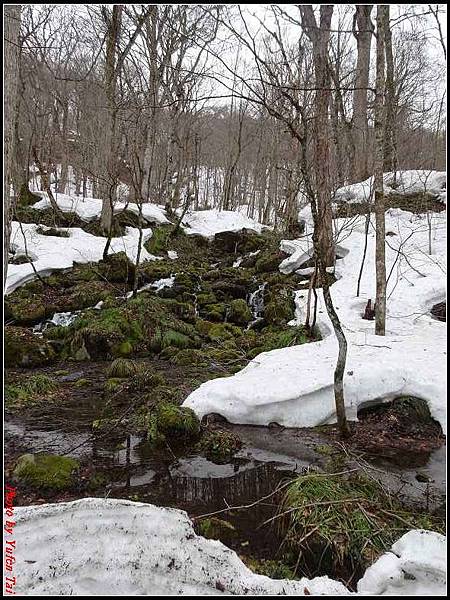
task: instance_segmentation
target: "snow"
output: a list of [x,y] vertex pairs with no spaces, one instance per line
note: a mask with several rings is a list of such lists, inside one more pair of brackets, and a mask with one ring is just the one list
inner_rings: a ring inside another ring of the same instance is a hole
[[27,541],[16,546],[16,559],[12,575],[16,577],[16,593],[23,595],[295,595],[442,595],[445,591],[445,536],[421,529],[409,531],[394,544],[391,549],[368,568],[358,584],[358,594],[352,594],[344,585],[325,576],[298,580],[274,580],[250,571],[234,552],[217,540],[208,540],[195,534],[191,521],[184,511],[119,499],[85,498],[77,501],[15,508],[15,539]]
[[343,585],[326,577],[317,577],[311,580],[304,578],[299,581],[275,580],[251,572],[233,552],[218,541],[206,539],[196,535],[187,514],[183,511],[123,500],[88,498],[72,502],[15,508],[15,539],[27,542],[17,543],[14,575],[17,581],[16,593],[24,595],[220,595],[305,595],[305,587],[310,594],[345,595],[349,593]]
[[[407,171],[388,172],[383,175],[384,193],[387,195],[395,193],[403,195],[421,192],[426,192],[439,197],[444,204],[446,201],[446,172],[427,170],[405,170]],[[371,201],[371,194],[373,183],[373,177],[371,177],[362,182],[345,186],[337,190],[334,197],[335,201],[340,202],[355,203]]]
[[168,251],[167,252],[168,257],[170,260],[174,260],[178,259],[178,253],[175,251],[170,250]]
[[[85,197],[85,198],[58,193],[55,193],[55,199],[61,211],[75,213],[83,220],[87,222],[96,219],[101,215],[102,203],[101,199]],[[142,214],[145,220],[150,223],[163,224],[170,223],[165,215],[164,208],[158,205],[149,203],[142,203]],[[139,206],[134,203],[127,203],[120,201],[114,202],[114,213],[117,214],[125,210],[139,215]],[[33,192],[43,198],[33,205],[33,209],[42,210],[52,207],[49,198],[46,192],[38,191]]]
[[446,537],[437,533],[424,530],[411,530],[401,537],[392,547],[391,552],[386,553],[367,569],[363,577],[358,583],[358,592],[363,595],[446,595]]
[[[34,269],[42,276],[48,275],[54,271],[71,268],[75,262],[80,263],[99,262],[102,258],[106,239],[86,233],[80,228],[64,228],[70,237],[62,237],[42,235],[37,232],[38,228],[49,229],[45,227],[32,224],[23,224],[13,221],[11,225],[11,242],[20,254],[25,254],[26,250],[34,257],[33,264],[28,263],[17,265],[9,264],[5,289],[6,295],[35,277]],[[112,238],[109,254],[113,254],[124,251],[133,263],[135,262],[139,244],[139,230],[127,226],[125,236],[118,238]],[[148,253],[146,249],[142,246],[140,262],[161,259]],[[152,229],[143,229],[143,242],[152,236]],[[22,227],[23,236],[20,227]]]
[[[361,319],[369,299],[375,300],[375,237],[373,220],[369,231],[367,252],[359,297],[356,297],[357,281],[363,252],[365,217],[353,220],[338,219],[336,224],[341,233],[338,245],[342,258],[336,262],[336,281],[331,288],[332,298],[348,341],[348,354],[344,384],[347,417],[356,421],[358,408],[405,395],[417,396],[427,401],[432,415],[446,430],[446,325],[432,318],[429,311],[434,304],[445,299],[446,247],[445,215],[438,213],[432,215],[432,254],[428,255],[428,228],[426,215],[416,215],[397,209],[390,209],[386,214],[386,231],[396,234],[387,236],[386,256],[387,274],[392,270],[387,289],[387,336],[374,336],[374,322]],[[333,383],[338,347],[325,307],[322,291],[318,289],[317,324],[323,339],[317,342],[261,353],[242,370],[231,377],[214,379],[203,384],[189,395],[184,404],[194,410],[199,417],[212,413],[219,413],[233,423],[264,425],[275,422],[288,427],[309,427],[336,421]],[[281,242],[281,248],[286,252],[291,251],[293,256],[280,264],[280,271],[287,273],[300,269],[310,255],[311,242],[309,234],[298,240]],[[307,298],[307,291],[298,291],[296,295],[296,317],[291,325],[304,323]]]
[[203,210],[201,211],[188,211],[184,217],[182,222],[185,233],[189,235],[199,235],[212,240],[217,233],[229,231],[236,232],[246,229],[260,233],[264,229],[269,229],[271,228],[254,220],[239,212],[233,211]]

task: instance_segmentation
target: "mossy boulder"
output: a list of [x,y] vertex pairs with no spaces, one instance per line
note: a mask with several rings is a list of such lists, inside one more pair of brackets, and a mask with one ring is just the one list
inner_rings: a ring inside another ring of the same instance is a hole
[[125,252],[121,252],[108,255],[107,260],[101,260],[96,267],[99,272],[107,281],[120,283],[129,282],[133,282],[135,273],[135,266],[128,258]]
[[5,345],[4,354],[6,367],[20,367],[31,368],[46,365],[52,363],[56,358],[56,353],[48,342],[42,338],[35,335],[28,330],[23,328],[12,326],[6,326],[4,332],[4,339]]
[[211,327],[208,333],[208,337],[213,341],[231,339],[240,336],[242,333],[241,329],[229,323],[219,323],[221,324],[216,324]]
[[197,448],[209,459],[219,463],[228,462],[242,446],[242,442],[237,435],[224,429],[215,429],[205,433],[199,443]]
[[238,325],[244,325],[248,323],[252,318],[252,314],[250,309],[248,305],[245,300],[241,299],[236,299],[231,302],[230,306],[230,310],[228,316],[229,321]]
[[167,440],[171,440],[180,442],[187,441],[198,438],[200,434],[200,423],[196,415],[190,408],[179,406],[170,402],[162,401],[157,404],[152,413],[149,420],[148,439],[155,444],[163,443]]
[[263,273],[277,271],[280,263],[285,257],[285,255],[279,251],[265,251],[260,254],[255,264],[255,269],[257,273]]
[[60,491],[68,489],[74,485],[76,472],[79,468],[79,462],[73,458],[49,454],[25,454],[20,457],[17,462],[13,474],[14,478],[21,483],[39,490],[49,490]]
[[270,324],[280,325],[284,325],[294,318],[295,314],[295,304],[293,295],[291,291],[286,289],[282,289],[275,293],[271,292],[269,295],[268,301],[264,308],[263,315],[266,322]]
[[241,298],[241,299],[245,299],[247,295],[247,289],[244,281],[240,281],[238,282],[230,280],[225,280],[221,281],[217,281],[211,284],[211,287],[213,292],[219,300],[229,300]]
[[200,315],[207,320],[212,321],[223,321],[226,315],[227,311],[227,305],[223,303],[217,303],[213,304],[209,304],[204,306],[200,309]]

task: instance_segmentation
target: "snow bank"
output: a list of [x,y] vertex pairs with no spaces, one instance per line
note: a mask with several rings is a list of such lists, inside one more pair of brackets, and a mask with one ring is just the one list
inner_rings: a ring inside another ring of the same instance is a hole
[[[336,280],[331,289],[334,304],[343,326],[348,342],[348,355],[344,384],[348,419],[357,420],[357,409],[380,400],[389,400],[402,395],[415,395],[427,401],[433,416],[446,430],[446,324],[431,318],[430,311],[432,305],[445,299],[446,232],[445,214],[433,214],[432,255],[428,255],[428,229],[426,217],[395,209],[386,212],[386,231],[396,235],[387,235],[386,262],[388,275],[392,270],[387,289],[387,336],[374,336],[374,322],[361,319],[367,302],[375,297],[375,228],[370,228],[365,266],[361,280],[360,296],[356,297],[357,283],[364,246],[364,216],[353,223],[351,230],[340,229],[347,223],[342,218],[336,223],[342,239],[339,249],[343,258],[336,262]],[[324,304],[322,290],[318,290],[317,323],[323,337],[322,341],[261,353],[241,371],[231,377],[214,379],[203,384],[189,395],[184,404],[194,410],[199,417],[209,413],[219,413],[234,423],[264,425],[274,422],[290,427],[308,427],[336,421],[334,402],[333,378],[338,348]],[[300,269],[309,256],[311,243],[307,235],[299,240],[281,242],[284,252],[292,252],[292,256],[280,265],[280,271],[287,273]],[[296,292],[296,318],[291,324],[301,324],[305,322],[307,292]]]
[[[45,229],[49,228],[32,224],[22,224],[23,236],[18,222],[12,222],[11,237],[11,244],[19,254],[25,254],[27,249],[30,256],[34,257],[33,264],[8,265],[5,293],[9,293],[35,277],[34,269],[42,276],[48,275],[54,271],[71,268],[74,262],[80,263],[97,262],[102,259],[106,239],[86,233],[80,228],[68,228],[63,230],[69,234],[69,237],[48,236],[37,233],[38,226]],[[112,239],[109,254],[113,254],[123,251],[127,254],[131,261],[135,262],[139,243],[139,229],[127,227],[125,236]],[[142,246],[140,261],[160,259],[148,253]],[[143,241],[147,240],[152,234],[152,229],[143,229]]]
[[[62,212],[68,212],[75,213],[83,220],[87,222],[100,217],[102,206],[102,200],[95,198],[71,196],[59,193],[55,194],[55,198],[58,205]],[[163,208],[155,204],[147,203],[142,204],[142,213],[145,220],[150,223],[160,224],[169,223]],[[114,205],[114,213],[116,214],[126,210],[135,214],[139,214],[139,208],[137,204],[117,201]],[[49,198],[46,192],[38,191],[33,192],[43,198],[33,205],[33,209],[42,210],[52,207]]]
[[437,533],[424,530],[412,530],[400,538],[392,547],[391,552],[386,553],[371,566],[366,571],[363,577],[358,583],[358,592],[363,595],[446,595],[446,537]]
[[[395,193],[402,195],[423,192],[438,196],[442,202],[446,203],[446,172],[426,170],[406,170],[408,171],[386,172],[383,177],[384,185],[384,193],[387,195]],[[337,190],[334,197],[334,201],[338,202],[357,203],[371,201],[371,192],[373,184],[373,177],[371,177],[362,182],[345,186]]]
[[312,580],[304,578],[299,581],[275,580],[251,572],[233,552],[218,541],[208,540],[195,534],[186,512],[122,500],[88,498],[73,502],[16,508],[14,513],[16,523],[14,531],[17,542],[14,575],[17,580],[16,593],[23,595],[202,595],[306,595],[348,595],[348,591],[342,584],[325,577],[318,577]]
[[227,231],[239,231],[246,229],[260,233],[264,229],[269,229],[271,228],[254,220],[239,212],[231,211],[205,210],[201,211],[191,211],[186,214],[182,222],[185,233],[189,235],[199,235],[209,239],[213,238],[215,234]]

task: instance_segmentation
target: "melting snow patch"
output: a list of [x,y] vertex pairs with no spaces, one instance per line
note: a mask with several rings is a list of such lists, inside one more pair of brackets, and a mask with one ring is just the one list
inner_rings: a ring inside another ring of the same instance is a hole
[[[36,258],[32,264],[9,265],[5,289],[5,293],[9,293],[34,278],[36,270],[39,275],[43,276],[50,275],[53,271],[71,268],[75,262],[80,263],[99,262],[102,258],[106,239],[86,233],[80,228],[71,228],[64,230],[69,233],[69,237],[61,237],[41,235],[37,232],[38,226],[33,224],[22,224],[23,236],[18,222],[12,222],[11,229],[11,239],[20,252],[25,253],[28,249]],[[124,251],[132,262],[135,262],[139,243],[139,230],[127,227],[125,236],[112,239],[109,254],[113,254]],[[153,256],[142,246],[141,251],[141,261],[152,260],[160,260],[160,257]],[[152,235],[152,229],[143,229],[143,243]]]
[[197,536],[186,512],[122,500],[89,498],[72,502],[15,508],[15,532],[17,539],[26,540],[26,544],[17,544],[15,571],[17,579],[17,593],[24,595],[192,595],[306,595],[348,595],[348,591],[342,584],[327,577],[317,577],[312,580],[273,580],[268,577],[255,574],[246,567],[235,553],[220,542]]
[[182,222],[185,233],[189,235],[199,235],[212,240],[216,234],[221,232],[230,231],[236,232],[246,229],[260,233],[265,229],[271,228],[254,220],[239,212],[231,211],[204,210],[202,211],[193,211],[186,213]]
[[[375,297],[375,236],[372,228],[369,234],[366,258],[358,298],[356,292],[364,244],[364,217],[360,218],[342,244],[348,252],[335,266],[337,280],[331,288],[334,305],[342,323],[348,342],[348,355],[344,386],[348,419],[356,420],[358,407],[407,395],[417,396],[427,401],[432,415],[446,430],[446,324],[435,320],[429,313],[430,300],[445,293],[446,237],[445,216],[441,213],[433,214],[432,255],[428,254],[428,229],[426,215],[414,215],[396,208],[386,212],[386,229],[396,231],[397,235],[389,238],[386,250],[387,274],[391,273],[387,291],[387,336],[374,336],[374,322],[361,319],[367,302]],[[324,303],[322,290],[318,288],[317,324],[323,337],[321,341],[276,350],[258,355],[241,371],[230,377],[214,379],[203,384],[189,395],[184,404],[194,410],[199,417],[209,413],[219,413],[233,423],[264,425],[274,422],[290,427],[309,427],[336,421],[333,383],[338,347]],[[297,256],[286,269],[288,259],[280,265],[280,271],[290,272],[299,268],[309,256],[307,238],[282,243],[282,248]],[[296,296],[296,318],[290,325],[304,324],[307,304],[307,291],[297,291]],[[344,220],[338,220],[338,230]]]

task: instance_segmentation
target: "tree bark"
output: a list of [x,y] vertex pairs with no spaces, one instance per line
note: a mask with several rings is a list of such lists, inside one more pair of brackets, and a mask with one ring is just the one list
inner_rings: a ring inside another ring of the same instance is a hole
[[318,242],[322,259],[326,266],[332,266],[334,262],[334,247],[332,223],[329,133],[329,121],[328,114],[331,92],[330,78],[328,66],[328,48],[333,10],[334,5],[320,5],[320,27],[317,26],[312,5],[300,5],[303,26],[313,45],[314,68],[316,89],[314,103],[314,125],[313,130],[315,142],[314,149],[314,160],[315,188],[317,199],[318,223]]
[[390,8],[387,4],[387,12],[384,36],[385,45],[386,67],[385,96],[385,129],[384,152],[384,171],[392,171],[395,173],[397,169],[396,130],[396,97],[394,77],[394,66],[392,44],[392,35],[389,23],[389,18]]
[[103,146],[102,150],[103,158],[101,167],[99,191],[102,202],[101,225],[105,232],[109,233],[112,227],[113,207],[117,187],[116,172],[117,149],[116,130],[117,122],[116,89],[117,85],[116,54],[121,27],[122,11],[123,7],[119,5],[113,5],[111,14],[107,13],[108,8],[103,8],[103,14],[107,25],[106,56],[104,79],[106,101],[104,125]]
[[353,33],[357,43],[357,60],[355,82],[355,89],[353,95],[353,117],[352,122],[354,150],[353,162],[352,179],[355,181],[360,181],[368,178],[368,130],[367,107],[371,42],[374,26],[371,20],[371,13],[374,5],[357,5],[354,18]]
[[12,178],[15,153],[15,134],[14,130],[15,122],[14,110],[16,106],[17,89],[18,85],[19,59],[20,31],[21,5],[5,5],[4,10],[4,166],[5,170],[4,177],[4,196],[3,200],[4,210],[4,246],[3,269],[3,288],[5,288],[8,264],[8,259],[12,214],[14,210],[14,200],[11,196],[10,186]]
[[376,235],[376,299],[375,322],[375,334],[380,335],[385,335],[386,308],[386,276],[385,253],[385,209],[383,185],[383,164],[384,142],[385,113],[384,106],[385,82],[385,35],[386,27],[389,27],[389,6],[380,4],[377,8],[377,32],[376,55],[376,75],[375,116],[374,120],[375,138],[374,181],[375,205]]

